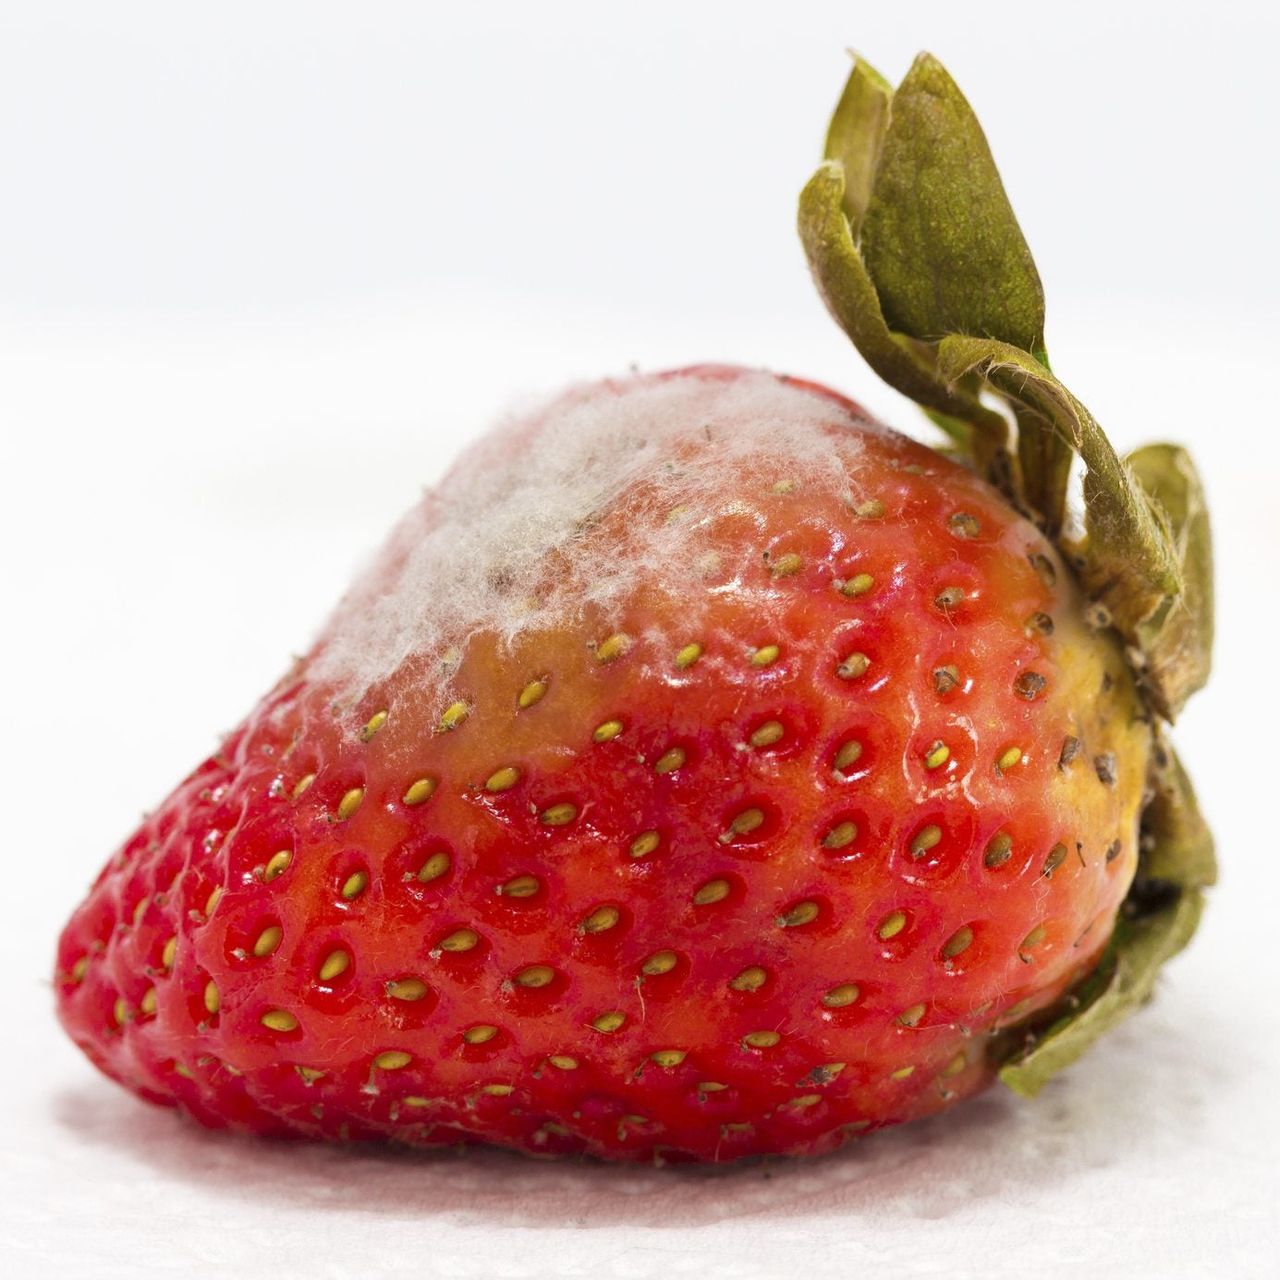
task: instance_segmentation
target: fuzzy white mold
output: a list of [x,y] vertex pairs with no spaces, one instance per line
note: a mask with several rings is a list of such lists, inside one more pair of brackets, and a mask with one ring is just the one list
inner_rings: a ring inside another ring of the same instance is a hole
[[[666,519],[673,507],[709,516],[755,486],[787,479],[857,498],[859,433],[831,428],[871,424],[835,398],[764,372],[706,366],[664,375],[639,376],[575,387],[532,415],[510,419],[476,443],[399,524],[374,562],[346,595],[323,631],[310,674],[355,698],[410,659],[444,655],[483,630],[509,642],[523,632],[565,624],[573,613],[594,605],[606,612],[643,580],[677,590],[693,581],[705,549],[687,524]],[[590,535],[595,518],[635,485],[644,485],[644,500],[629,525],[627,553],[604,555]],[[547,575],[554,561],[554,582],[568,587],[556,590]]]

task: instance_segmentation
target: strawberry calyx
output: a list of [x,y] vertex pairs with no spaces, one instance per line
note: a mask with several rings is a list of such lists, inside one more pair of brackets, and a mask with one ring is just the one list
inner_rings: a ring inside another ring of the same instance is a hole
[[[868,63],[857,58],[830,124],[823,161],[800,195],[798,228],[815,282],[831,313],[879,376],[917,403],[950,440],[950,452],[993,483],[1059,547],[1090,600],[1089,621],[1118,632],[1151,717],[1171,722],[1209,675],[1213,625],[1211,540],[1203,490],[1190,456],[1176,445],[1151,445],[1121,459],[1088,408],[1051,372],[1044,337],[1044,297],[1039,276],[975,113],[940,61],[921,53],[896,90]],[[1182,767],[1156,732],[1156,746],[1139,869],[1104,962],[1044,1021],[1016,1028],[994,1048],[1008,1086],[1029,1094],[1150,995],[1159,967],[1188,941],[1199,920],[1203,888],[1215,880],[1213,842]],[[1071,519],[1067,495],[1076,458],[1083,463],[1083,521]]]

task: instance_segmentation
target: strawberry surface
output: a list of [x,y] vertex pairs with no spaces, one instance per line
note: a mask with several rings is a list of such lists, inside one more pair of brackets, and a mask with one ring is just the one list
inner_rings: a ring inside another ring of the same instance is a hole
[[1010,1045],[1098,963],[1135,872],[1152,730],[1114,635],[1086,626],[1084,597],[1054,547],[995,490],[964,467],[879,426],[835,393],[764,373],[703,367],[582,388],[478,444],[407,519],[331,620],[314,649],[122,847],[64,930],[55,978],[60,1018],[102,1070],[150,1100],[182,1108],[204,1123],[257,1132],[434,1144],[484,1140],[538,1153],[705,1160],[828,1150],[852,1134],[938,1110],[987,1085]]

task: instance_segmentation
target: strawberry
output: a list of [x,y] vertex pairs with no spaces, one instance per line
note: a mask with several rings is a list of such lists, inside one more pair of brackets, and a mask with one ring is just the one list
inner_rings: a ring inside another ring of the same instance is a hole
[[[122,846],[62,933],[55,979],[60,1015],[74,1040],[109,1077],[208,1125],[260,1133],[434,1144],[486,1141],[534,1153],[705,1160],[829,1150],[853,1134],[940,1110],[1001,1078],[1028,1093],[1149,992],[1158,966],[1193,930],[1213,857],[1188,784],[1158,727],[1205,677],[1208,647],[1208,538],[1193,469],[1182,452],[1160,445],[1123,463],[1044,360],[1032,266],[966,103],[935,61],[922,57],[896,93],[859,63],[834,119],[827,160],[801,198],[801,233],[823,297],[875,368],[918,399],[953,438],[952,457],[889,431],[832,390],[772,374],[710,365],[580,387],[479,442],[403,522],[304,658]],[[947,273],[913,218],[934,197],[950,210],[959,191],[982,216],[982,236],[946,237]],[[1085,461],[1085,527],[1065,528],[1066,439]],[[984,399],[982,390],[1005,399],[1018,440]],[[955,286],[921,290],[913,270]]]

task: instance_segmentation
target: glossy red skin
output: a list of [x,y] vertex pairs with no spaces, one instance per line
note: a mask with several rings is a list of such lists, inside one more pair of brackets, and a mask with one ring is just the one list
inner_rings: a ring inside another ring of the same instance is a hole
[[[102,1070],[149,1100],[182,1108],[208,1126],[339,1139],[391,1138],[421,1145],[485,1140],[537,1153],[704,1160],[829,1150],[855,1133],[936,1111],[982,1088],[993,1076],[990,1034],[1051,1004],[1096,963],[1133,873],[1147,740],[1118,650],[1075,624],[1080,599],[1052,548],[987,485],[919,445],[861,423],[849,403],[831,394],[833,437],[859,436],[885,512],[857,515],[835,497],[773,490],[750,494],[752,516],[717,515],[718,576],[701,601],[642,586],[621,613],[523,637],[508,652],[483,635],[468,644],[453,682],[472,710],[455,730],[440,732],[435,691],[406,666],[355,706],[334,710],[334,692],[300,665],[113,857],[61,938],[55,986],[66,1030]],[[638,509],[633,494],[602,515],[601,540],[625,548]],[[580,925],[600,905],[617,906],[619,923],[594,935]],[[441,952],[439,941],[464,926],[480,936],[470,952]],[[616,660],[601,662],[593,646],[615,631],[632,641]],[[983,853],[999,831],[1014,838],[1010,859],[992,868]],[[393,999],[386,985],[410,977],[429,988],[420,1000]],[[842,849],[824,847],[824,835],[848,818],[860,834]],[[871,658],[864,676],[843,680],[836,668],[855,649]],[[422,776],[439,783],[425,804],[405,805],[405,788]],[[729,882],[727,898],[698,906],[692,895],[713,878]],[[837,748],[857,737],[864,753],[847,771],[832,768]],[[775,719],[786,729],[779,743],[750,747],[750,734]],[[523,710],[516,697],[529,680],[547,676],[547,695]],[[733,990],[729,981],[753,965],[768,973],[759,990]],[[484,781],[507,764],[521,772],[511,789],[490,793]],[[937,846],[914,858],[911,842],[930,823],[944,832]],[[516,976],[535,964],[555,971],[547,986],[523,988]],[[845,983],[860,988],[853,1004],[827,1008],[823,994]],[[643,976],[641,965],[660,950],[676,953],[670,972]],[[572,822],[550,827],[539,816],[559,802],[576,806]],[[414,873],[443,851],[450,870],[424,885]],[[331,982],[316,975],[335,948],[352,960]],[[283,934],[271,955],[253,956],[254,941],[272,924]],[[734,816],[757,807],[760,828],[728,838]],[[341,797],[359,785],[365,798],[353,817],[337,818]],[[652,854],[631,856],[636,836],[655,829],[662,839]],[[520,875],[539,881],[528,898],[496,891]],[[1118,780],[1102,781],[1091,761],[1114,752]],[[479,1024],[499,1028],[485,1044],[466,1044],[461,1033]],[[1029,700],[1014,685],[1029,670],[1047,683]],[[865,571],[874,587],[850,598],[838,586]],[[290,1011],[295,1030],[264,1027],[267,1010]],[[817,904],[812,922],[781,923],[798,903]],[[653,766],[675,745],[687,761],[668,773]],[[942,738],[952,756],[935,770],[923,758]],[[940,693],[934,670],[956,665],[958,685]],[[953,958],[943,948],[965,926],[974,941]],[[615,1009],[627,1020],[610,1034],[590,1024]],[[359,870],[369,887],[349,901],[340,888]],[[602,743],[592,730],[616,716],[624,730]],[[683,670],[674,655],[696,640],[704,652]],[[365,742],[359,729],[384,708],[389,719]],[[777,662],[754,666],[753,650],[778,644]],[[267,880],[266,863],[284,849],[289,867]],[[951,585],[968,592],[955,608],[936,603]],[[956,533],[957,512],[978,521],[976,537]],[[693,370],[667,376],[733,378],[734,370]],[[796,573],[771,576],[786,554],[802,558]],[[1016,768],[994,765],[1012,744],[1024,753]],[[713,591],[738,575],[756,594]],[[776,1031],[777,1044],[752,1048],[742,1037]],[[1027,622],[1044,613],[1059,621],[1052,636]],[[1059,762],[1067,739],[1085,743],[1075,760]],[[879,936],[895,911],[907,920],[898,934]],[[406,1065],[376,1065],[385,1051],[409,1056]],[[670,1049],[686,1056],[664,1067],[650,1056]],[[218,987],[218,1012],[205,1008],[208,983]],[[1045,870],[1059,842],[1070,856]]]

